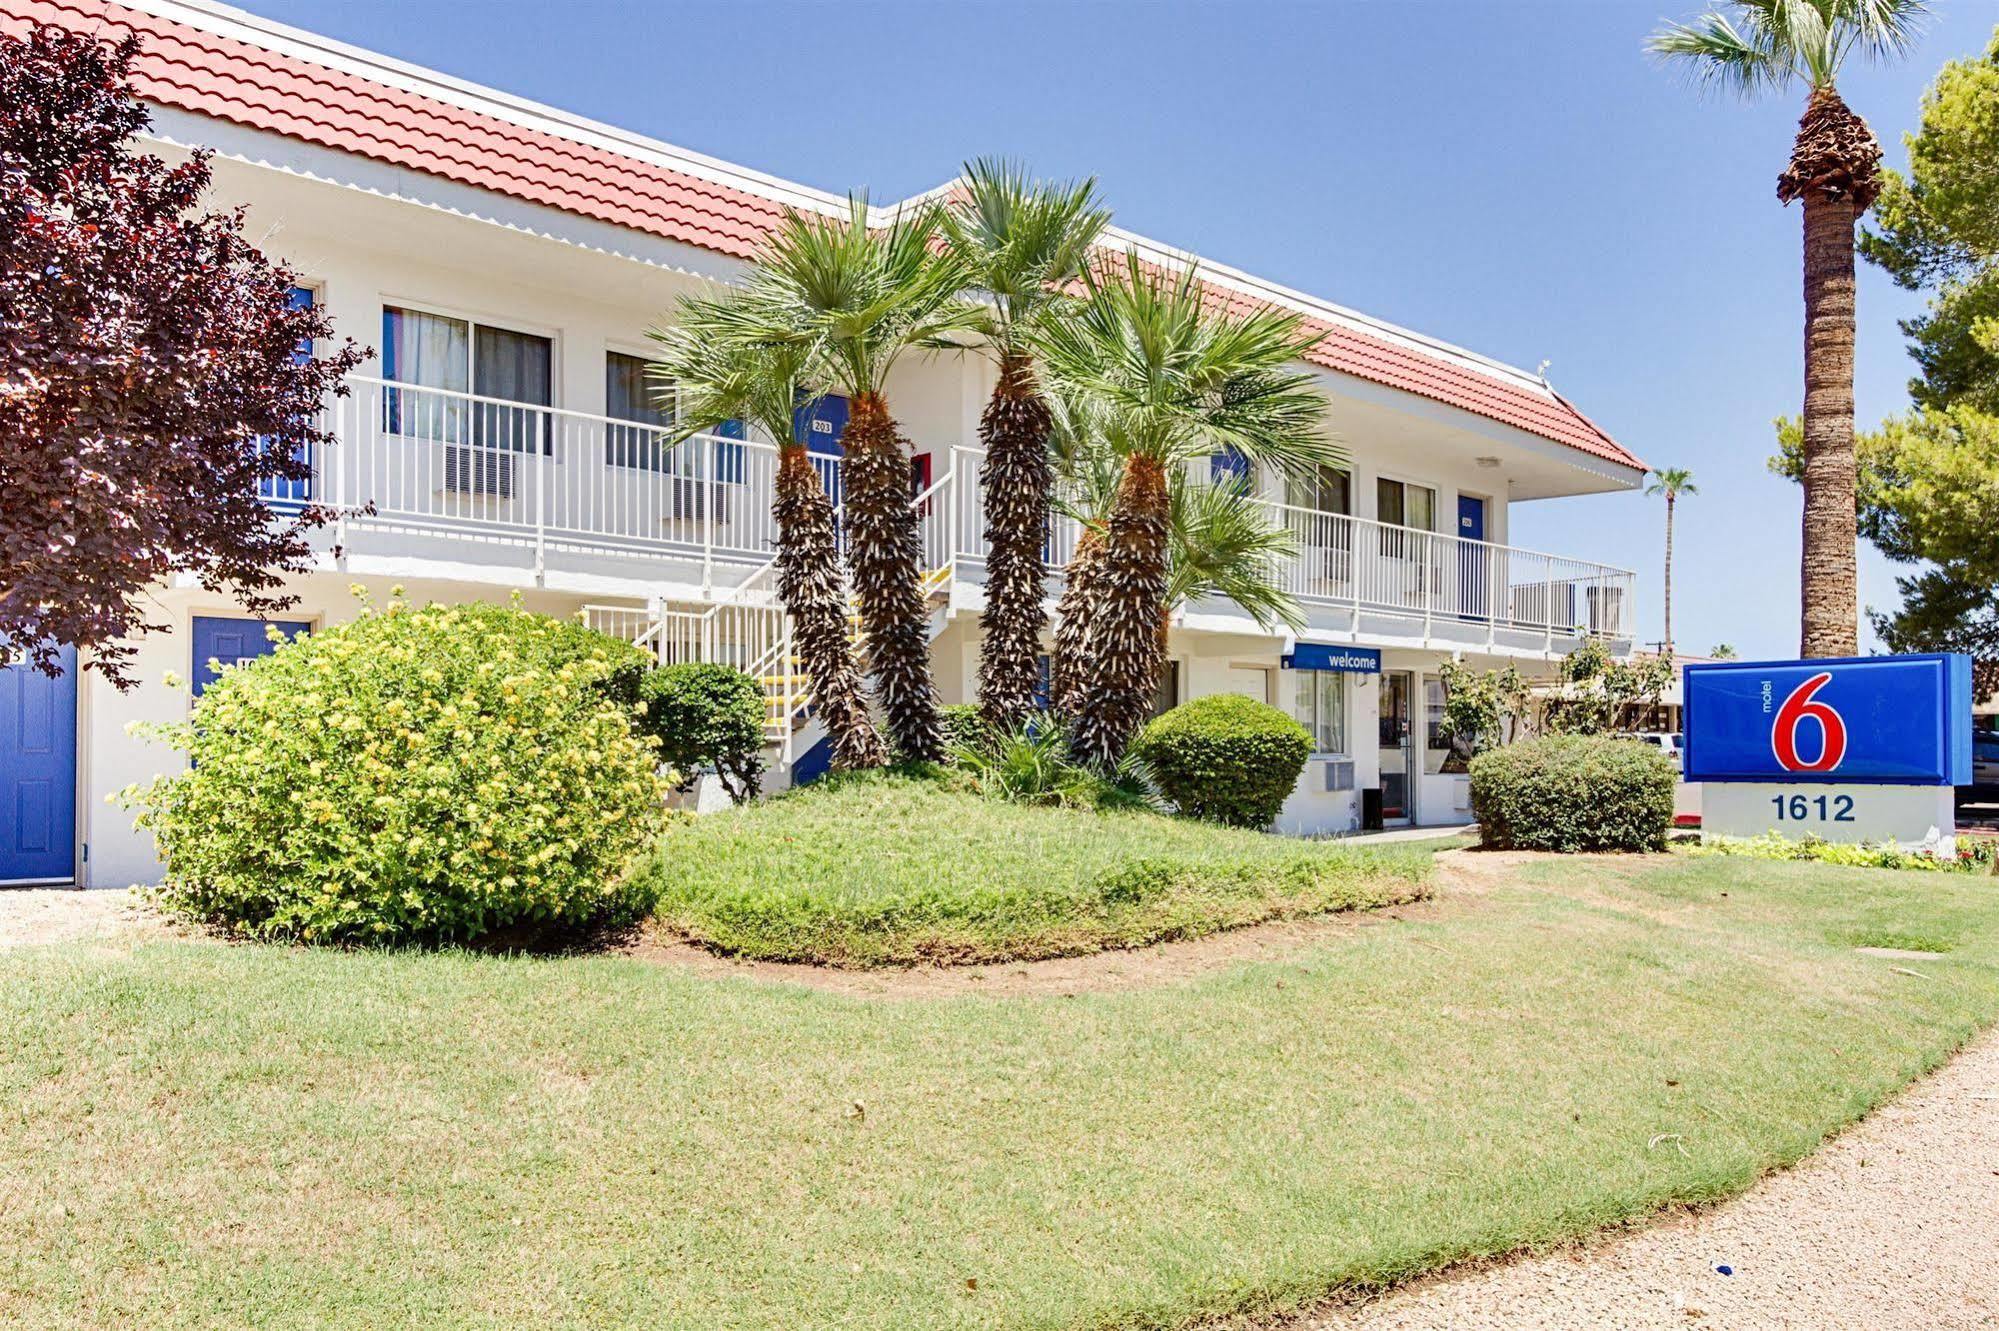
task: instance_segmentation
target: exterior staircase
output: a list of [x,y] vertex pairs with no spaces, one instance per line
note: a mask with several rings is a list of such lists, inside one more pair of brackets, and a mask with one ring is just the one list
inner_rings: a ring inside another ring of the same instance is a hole
[[[765,737],[773,752],[770,768],[783,785],[810,779],[824,772],[831,740],[810,706],[811,680],[795,650],[792,621],[778,597],[774,558],[706,605],[672,606],[656,603],[642,610],[630,606],[586,605],[586,622],[592,627],[635,643],[662,664],[701,661],[731,665],[756,679],[765,697]],[[929,637],[933,642],[947,623],[953,570],[950,560],[921,573],[921,588],[929,613]],[[850,602],[848,617],[850,640],[858,652],[863,644],[857,605]],[[916,499],[919,505],[930,499],[935,486]]]

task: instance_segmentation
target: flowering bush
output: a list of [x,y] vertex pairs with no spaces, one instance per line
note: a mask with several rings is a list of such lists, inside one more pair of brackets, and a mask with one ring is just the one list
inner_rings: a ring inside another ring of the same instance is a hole
[[194,766],[125,793],[157,840],[167,871],[160,899],[171,909],[261,936],[344,941],[468,939],[510,925],[581,925],[624,903],[624,870],[663,827],[662,791],[649,741],[634,733],[630,708],[607,694],[632,650],[613,639],[506,605],[413,607],[396,601],[229,670],[207,689],[187,723],[154,729],[190,753]]
[[1958,837],[1955,854],[1940,854],[1924,849],[1906,850],[1892,844],[1836,843],[1809,836],[1795,841],[1773,832],[1753,837],[1708,839],[1690,848],[1695,854],[1719,854],[1769,860],[1808,861],[1847,866],[1992,874],[1999,871],[1999,842],[1988,838]]

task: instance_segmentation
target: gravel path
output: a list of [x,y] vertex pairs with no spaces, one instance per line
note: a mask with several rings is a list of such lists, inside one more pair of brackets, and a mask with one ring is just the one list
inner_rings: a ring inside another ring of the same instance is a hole
[[1814,1331],[1942,1331],[1999,1327],[1999,1034],[1989,1033],[1945,1067],[1790,1171],[1773,1176],[1734,1202],[1628,1233],[1588,1248],[1514,1261],[1416,1282],[1376,1302],[1307,1320],[1298,1331],[1505,1331],[1512,1329],[1810,1328]]

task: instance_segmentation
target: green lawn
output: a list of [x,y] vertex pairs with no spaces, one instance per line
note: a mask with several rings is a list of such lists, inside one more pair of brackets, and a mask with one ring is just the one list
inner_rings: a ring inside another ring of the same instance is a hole
[[934,781],[888,774],[816,785],[764,803],[702,818],[669,835],[652,871],[659,925],[724,951],[749,957],[855,966],[937,961],[972,962],[1071,955],[1187,937],[1268,919],[1382,905],[1419,895],[1429,852],[1420,848],[1339,848],[1145,813],[1108,814],[1022,806],[947,788]]
[[[11,1327],[620,1328],[1090,1328],[1182,1326],[1202,1314],[1283,1308],[1347,1283],[1387,1280],[1456,1258],[1547,1241],[1681,1200],[1715,1198],[1800,1155],[1999,1016],[1999,887],[1990,879],[1664,856],[1532,866],[1516,883],[1347,931],[1285,961],[1247,964],[1174,986],[1020,998],[880,999],[686,972],[630,959],[337,952],[170,942],[15,950],[0,956],[0,1324]],[[1903,963],[1855,954],[1850,942],[1887,929],[1950,945],[1943,959]]]

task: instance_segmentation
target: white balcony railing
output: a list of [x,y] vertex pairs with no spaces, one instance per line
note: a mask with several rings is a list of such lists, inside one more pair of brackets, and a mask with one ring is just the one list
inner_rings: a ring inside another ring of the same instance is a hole
[[[705,580],[720,564],[754,569],[770,560],[776,536],[771,510],[778,451],[767,442],[702,433],[676,444],[662,428],[570,411],[354,376],[350,394],[330,407],[338,445],[318,460],[306,494],[290,486],[282,499],[309,498],[344,510],[343,526],[370,524],[531,548],[537,572],[556,548],[700,563]],[[1275,570],[1280,583],[1304,604],[1435,622],[1445,620],[1563,635],[1631,636],[1632,573],[1611,566],[1268,502],[1272,519],[1293,531],[1299,553]],[[913,500],[920,512],[924,567],[934,590],[957,572],[976,578],[985,555],[979,449],[953,448],[933,454],[934,482]],[[1067,562],[1079,531],[1074,520],[1058,514],[1049,521],[1048,556],[1053,568]],[[757,656],[770,649],[761,622],[753,632],[723,634]],[[836,458],[814,457],[829,492],[838,500],[841,468]]]

